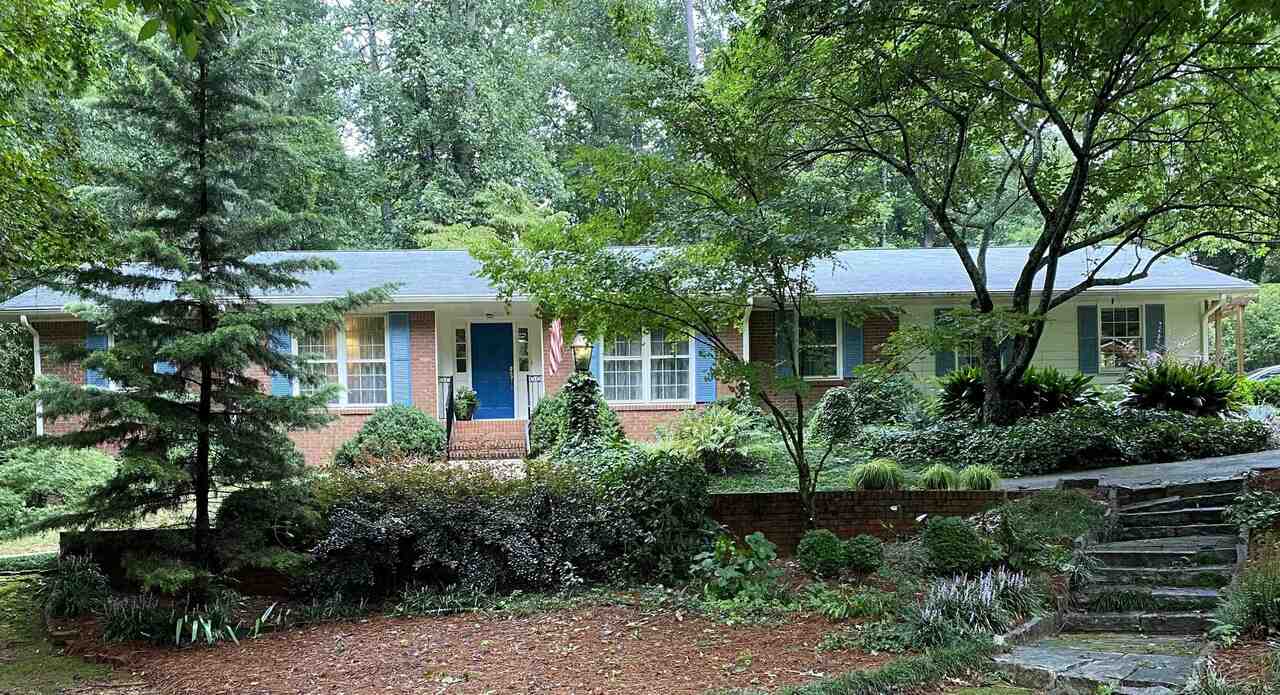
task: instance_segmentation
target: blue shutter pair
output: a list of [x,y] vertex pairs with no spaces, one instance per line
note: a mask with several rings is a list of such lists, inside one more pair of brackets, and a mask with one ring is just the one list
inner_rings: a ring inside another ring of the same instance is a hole
[[[1078,362],[1079,372],[1087,374],[1098,374],[1100,366],[1099,341],[1099,308],[1095,305],[1077,306]],[[1144,350],[1149,351],[1163,351],[1166,346],[1166,333],[1165,308],[1163,304],[1146,304],[1144,308]]]
[[[716,362],[716,355],[712,342],[701,334],[694,339],[694,399],[696,403],[710,403],[716,400],[717,387],[713,372]],[[602,366],[603,340],[598,338],[594,343],[590,363],[590,373],[602,386]]]

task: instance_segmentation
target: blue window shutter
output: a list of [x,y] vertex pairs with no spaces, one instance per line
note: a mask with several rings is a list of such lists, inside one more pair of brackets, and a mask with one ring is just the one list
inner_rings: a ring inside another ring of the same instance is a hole
[[[935,353],[935,375],[939,377],[945,376],[956,368],[955,353],[953,350],[946,350]],[[934,322],[936,326],[949,310],[945,308],[936,308],[934,312]]]
[[[590,363],[590,372],[595,379],[602,384],[602,365],[603,343],[602,339],[597,339],[594,343]],[[570,356],[572,359],[572,352],[570,349]]]
[[170,375],[175,374],[177,370],[175,365],[171,362],[163,360],[154,362],[153,367],[154,374]]
[[395,312],[387,314],[390,352],[389,358],[391,395],[391,403],[401,405],[412,405],[411,358],[410,317],[407,312]]
[[[292,380],[283,374],[271,373],[271,395],[276,396],[293,396]],[[288,333],[283,329],[273,329],[269,342],[272,350],[282,353],[292,353],[292,342]]]
[[1097,374],[1099,370],[1099,360],[1098,339],[1099,335],[1098,314],[1098,307],[1094,305],[1077,307],[1078,340],[1078,364],[1080,372],[1086,374]]
[[852,374],[854,369],[864,363],[864,346],[863,329],[860,324],[855,324],[849,321],[844,321],[842,346],[843,354],[843,378],[849,378]]
[[793,313],[789,311],[774,311],[775,345],[775,359],[777,363],[776,374],[780,377],[793,377],[792,360],[794,356],[793,340],[794,324]]
[[1144,308],[1144,335],[1145,350],[1149,352],[1163,352],[1166,346],[1165,304],[1147,304]]
[[716,391],[717,387],[713,372],[717,356],[712,342],[700,334],[694,341],[695,358],[694,371],[694,394],[696,403],[707,403],[716,401]]
[[[92,352],[103,351],[108,349],[109,342],[107,335],[91,328],[86,336],[85,343],[86,349]],[[85,370],[85,385],[103,388],[109,388],[109,382],[100,371],[93,369]]]

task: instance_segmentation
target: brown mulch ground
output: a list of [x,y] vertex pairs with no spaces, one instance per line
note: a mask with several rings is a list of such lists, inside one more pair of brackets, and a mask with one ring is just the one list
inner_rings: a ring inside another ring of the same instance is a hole
[[816,653],[815,644],[836,627],[821,618],[800,618],[780,625],[730,626],[670,612],[650,614],[629,607],[605,606],[558,611],[520,618],[468,615],[407,619],[380,618],[300,628],[233,645],[177,651],[140,647],[115,647],[106,657],[123,660],[135,674],[165,692],[178,693],[629,693],[701,693],[710,688],[746,687],[771,688],[856,669],[875,668],[891,657],[857,652]]
[[1212,656],[1219,673],[1231,684],[1252,684],[1265,681],[1274,659],[1280,658],[1280,642],[1274,641],[1253,640],[1238,642],[1230,648],[1219,650]]

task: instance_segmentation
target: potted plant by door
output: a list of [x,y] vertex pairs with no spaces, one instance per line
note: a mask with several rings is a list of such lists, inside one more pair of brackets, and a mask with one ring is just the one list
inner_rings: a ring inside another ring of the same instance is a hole
[[454,400],[455,419],[462,421],[466,421],[471,420],[479,404],[478,398],[476,392],[471,388],[467,386],[463,386],[455,393]]

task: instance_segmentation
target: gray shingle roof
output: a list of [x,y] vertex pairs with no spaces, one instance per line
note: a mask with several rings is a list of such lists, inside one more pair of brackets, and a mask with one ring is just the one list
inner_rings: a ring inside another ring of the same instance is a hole
[[[290,295],[267,295],[279,299],[327,299],[392,283],[400,284],[393,297],[397,301],[462,301],[494,298],[494,288],[478,274],[480,264],[465,251],[431,250],[390,250],[382,251],[316,251],[258,253],[253,259],[267,261],[291,257],[318,255],[334,260],[341,268],[335,273],[312,273],[304,276],[310,287]],[[973,290],[957,256],[950,247],[927,249],[871,249],[840,252],[835,260],[820,263],[814,274],[818,294],[832,296],[875,296],[967,294]],[[1148,278],[1115,288],[1105,288],[1108,292],[1193,291],[1239,293],[1257,290],[1253,284],[1195,264],[1183,257],[1166,257],[1157,262]],[[987,263],[992,292],[1011,292],[1027,253],[1026,247],[990,248]],[[0,312],[14,314],[26,311],[57,311],[77,297],[38,287],[0,304]],[[1105,249],[1073,254],[1060,261],[1058,287],[1071,285],[1105,254]],[[1149,257],[1150,251],[1126,250],[1111,261],[1100,276],[1115,277],[1126,274],[1136,258]]]

